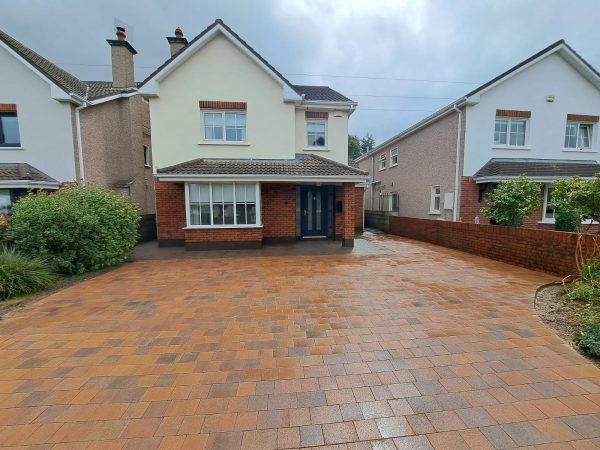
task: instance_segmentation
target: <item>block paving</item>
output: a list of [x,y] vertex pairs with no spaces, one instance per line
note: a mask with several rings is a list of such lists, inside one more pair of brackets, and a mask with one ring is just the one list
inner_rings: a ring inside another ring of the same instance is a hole
[[555,280],[551,276],[435,246],[388,235],[366,233],[363,239],[383,251],[318,255],[247,253],[242,257],[200,258],[136,261],[56,293],[11,315],[0,322],[0,447],[42,449],[192,449],[255,450],[309,448],[348,450],[377,449],[588,449],[600,447],[600,369],[574,351],[536,317],[531,303],[537,286]]

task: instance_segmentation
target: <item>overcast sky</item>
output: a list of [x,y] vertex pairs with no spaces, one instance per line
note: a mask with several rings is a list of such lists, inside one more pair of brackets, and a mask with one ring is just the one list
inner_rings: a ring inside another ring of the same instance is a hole
[[190,40],[217,18],[221,18],[294,84],[326,84],[359,102],[359,107],[350,120],[350,132],[361,136],[370,131],[379,143],[557,40],[563,38],[594,67],[600,68],[600,0],[445,0],[381,0],[217,0],[213,1],[191,0],[36,0],[1,0],[0,28],[47,58],[84,80],[110,80],[110,49],[105,39],[114,37],[115,18],[128,24],[128,39],[138,52],[135,58],[136,79],[141,80],[169,56],[167,39],[178,25]]

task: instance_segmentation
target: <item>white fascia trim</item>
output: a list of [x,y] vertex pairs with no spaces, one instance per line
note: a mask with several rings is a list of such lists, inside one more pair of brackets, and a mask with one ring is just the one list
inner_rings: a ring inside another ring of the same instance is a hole
[[100,98],[93,100],[87,100],[87,102],[91,105],[96,105],[104,103],[115,100],[121,98],[126,98],[131,97],[137,95],[139,95],[139,92],[135,91],[131,92],[128,92]]
[[191,45],[153,77],[140,89],[140,93],[150,96],[154,96],[158,95],[158,83],[195,53],[199,49],[208,43],[220,33],[241,51],[259,66],[279,84],[283,87],[284,101],[301,101],[302,97],[293,90],[284,80],[252,53],[221,25],[217,24],[212,30]]
[[36,189],[50,189],[54,190],[59,189],[61,183],[53,183],[37,181],[25,180],[0,180],[0,188],[5,188]]
[[354,160],[355,162],[359,162],[375,154],[379,151],[392,144],[393,144],[402,139],[447,115],[455,112],[455,108],[459,108],[467,104],[468,104],[466,97],[464,97],[441,109],[429,116],[398,134],[380,144],[371,151]]
[[[516,179],[520,176],[490,176],[488,177],[481,177],[473,180],[478,184],[484,183],[499,182],[510,179]],[[567,179],[571,176],[562,176],[564,177],[556,176],[539,176],[537,177],[527,177],[527,178],[540,183],[550,183],[557,180],[562,179]],[[593,177],[579,177],[584,180],[589,180],[593,179]]]
[[358,103],[354,102],[343,102],[325,101],[307,100],[303,100],[297,109],[317,109],[340,110],[351,110],[355,109]]
[[233,175],[229,174],[201,175],[188,175],[166,174],[164,175],[158,174],[153,175],[160,181],[173,182],[230,182],[234,181],[275,182],[292,182],[333,183],[347,182],[354,183],[368,182],[368,176],[357,176],[353,177],[347,176],[290,176],[290,177],[271,175]]

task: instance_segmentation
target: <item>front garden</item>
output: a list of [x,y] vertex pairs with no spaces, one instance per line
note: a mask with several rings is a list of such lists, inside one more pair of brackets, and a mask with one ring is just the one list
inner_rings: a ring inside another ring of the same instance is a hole
[[120,264],[127,259],[137,242],[139,214],[136,206],[129,203],[116,193],[99,187],[72,185],[62,188],[54,193],[32,193],[18,200],[14,206],[10,221],[4,217],[0,218],[0,300],[5,300],[31,294],[63,282],[66,278],[83,274]]

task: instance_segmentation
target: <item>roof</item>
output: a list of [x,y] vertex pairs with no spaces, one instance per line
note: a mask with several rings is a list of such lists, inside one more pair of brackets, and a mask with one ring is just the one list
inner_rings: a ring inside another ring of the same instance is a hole
[[569,160],[541,159],[501,158],[492,158],[472,176],[475,181],[491,181],[516,177],[523,175],[534,179],[539,178],[548,178],[552,179],[576,176],[585,177],[591,177],[600,172],[600,164],[594,160],[583,160],[579,161]]
[[114,88],[111,81],[83,81],[66,71],[62,69],[12,37],[0,30],[0,40],[42,74],[55,84],[67,94],[73,93],[85,98],[87,92],[89,100],[127,92],[133,92],[136,88]]
[[451,112],[455,106],[461,106],[468,103],[469,99],[480,94],[485,90],[492,87],[507,77],[540,58],[546,55],[557,51],[561,51],[561,55],[569,62],[585,69],[590,75],[587,80],[592,80],[598,89],[600,89],[600,73],[571,47],[562,39],[550,45],[504,72],[442,108],[420,121],[388,139],[374,148],[369,152],[356,158],[357,162],[362,160],[394,142],[414,132],[433,121]]
[[303,95],[306,100],[324,101],[345,102],[354,102],[340,93],[334,90],[327,86],[317,86],[297,85],[293,85],[293,89],[300,95]]
[[0,163],[0,181],[31,181],[58,184],[59,182],[36,168],[26,163]]
[[157,170],[158,175],[267,175],[287,177],[302,177],[333,176],[364,177],[368,174],[361,170],[312,154],[296,154],[294,159],[217,159],[207,158],[197,159]]
[[305,94],[305,100],[344,102],[354,103],[353,101],[327,86],[314,86],[294,85],[243,39],[220,19],[216,19],[215,21],[169,58],[154,71],[140,84],[140,88],[146,84],[155,77],[172,62],[198,41],[207,35],[216,28],[221,27],[225,30],[248,51],[270,70],[284,83],[292,90],[299,95]]

